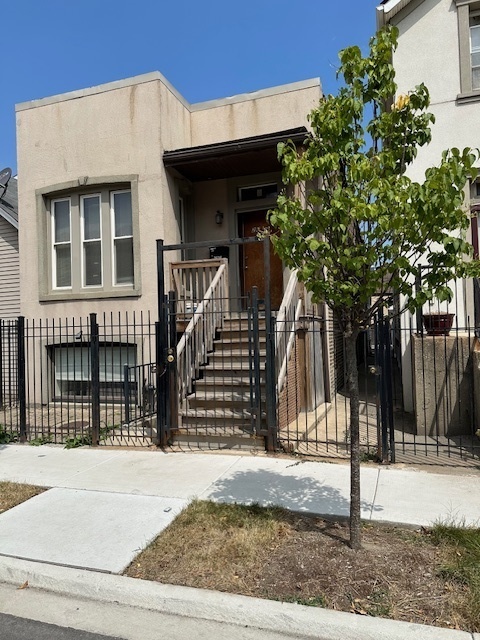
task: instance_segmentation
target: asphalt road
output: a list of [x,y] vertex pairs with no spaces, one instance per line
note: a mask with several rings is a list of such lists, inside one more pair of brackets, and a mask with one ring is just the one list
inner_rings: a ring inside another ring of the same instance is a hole
[[0,613],[0,640],[120,640],[111,636],[100,635],[70,628],[53,625]]

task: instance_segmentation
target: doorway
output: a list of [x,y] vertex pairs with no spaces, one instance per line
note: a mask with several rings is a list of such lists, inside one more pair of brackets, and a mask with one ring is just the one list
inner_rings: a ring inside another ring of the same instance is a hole
[[[240,276],[242,296],[247,296],[255,285],[258,289],[258,295],[261,300],[265,297],[266,287],[269,286],[272,309],[279,309],[283,296],[283,267],[282,262],[271,245],[270,258],[270,283],[266,283],[264,260],[264,251],[262,242],[248,243],[240,247]],[[239,231],[240,237],[245,238],[255,237],[260,232],[266,229],[274,231],[272,226],[266,221],[267,210],[239,213]]]

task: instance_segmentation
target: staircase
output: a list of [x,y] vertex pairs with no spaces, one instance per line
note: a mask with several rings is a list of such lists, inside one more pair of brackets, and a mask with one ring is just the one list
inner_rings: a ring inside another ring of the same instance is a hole
[[265,409],[265,371],[266,343],[265,320],[259,319],[259,334],[257,340],[260,367],[257,393],[260,392],[261,404],[260,415],[256,424],[254,361],[251,328],[249,337],[249,320],[243,313],[238,316],[226,319],[213,344],[213,351],[208,354],[208,362],[200,367],[199,375],[194,382],[194,390],[186,399],[179,411],[180,423],[174,438],[175,442],[194,445],[202,448],[250,448],[257,445],[263,447],[263,437],[257,432],[266,428]]

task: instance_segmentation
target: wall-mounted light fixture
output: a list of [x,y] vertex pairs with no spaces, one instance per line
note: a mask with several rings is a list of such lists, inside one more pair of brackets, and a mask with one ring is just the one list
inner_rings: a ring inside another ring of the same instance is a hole
[[223,223],[224,215],[220,210],[217,210],[215,217],[215,222],[217,225],[221,225]]

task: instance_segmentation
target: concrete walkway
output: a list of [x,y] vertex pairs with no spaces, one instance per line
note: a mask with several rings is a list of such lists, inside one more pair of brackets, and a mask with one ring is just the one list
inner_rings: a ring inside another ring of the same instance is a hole
[[[219,501],[281,505],[292,510],[316,514],[346,516],[349,508],[349,465],[296,460],[285,456],[237,455],[96,449],[65,450],[59,446],[0,445],[0,479],[41,485],[51,489],[0,515],[0,578],[0,582],[18,582],[23,579],[37,580],[37,587],[50,589],[56,582],[64,589],[69,577],[76,576],[76,581],[99,580],[97,571],[118,574],[175,516],[194,497]],[[480,523],[479,471],[475,470],[444,474],[388,467],[366,466],[362,469],[362,517],[369,520],[428,526],[437,521],[453,521],[469,525]],[[123,588],[112,582],[102,583],[102,590],[113,584],[120,590],[143,582],[117,576]],[[67,572],[66,566],[76,573],[53,577],[45,583],[45,571]],[[220,604],[217,596],[200,592],[199,601]],[[99,591],[90,584],[83,595],[98,597]],[[261,602],[261,610],[279,604]],[[160,586],[150,584],[142,587],[148,592]],[[191,591],[184,588],[180,600],[185,599]],[[375,625],[376,638],[397,636],[391,635],[382,636]],[[317,611],[314,616],[336,614]],[[242,608],[248,602],[256,599],[242,599]],[[136,602],[127,601],[128,606],[137,606]]]

